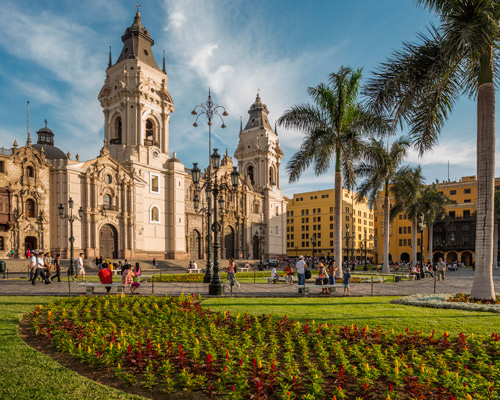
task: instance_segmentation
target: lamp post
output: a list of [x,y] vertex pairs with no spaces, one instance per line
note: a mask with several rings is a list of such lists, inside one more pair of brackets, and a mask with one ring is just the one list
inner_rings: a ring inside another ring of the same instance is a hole
[[316,234],[313,234],[311,237],[310,241],[311,241],[313,247],[312,256],[312,266],[313,270],[315,266],[315,258],[314,260],[315,254],[315,247],[317,242],[316,241]]
[[349,229],[349,225],[347,225],[346,230],[345,238],[346,240],[346,244],[347,252],[346,263],[348,267],[349,265],[349,240],[350,236]]
[[262,243],[264,239],[265,235],[265,231],[264,224],[260,222],[258,230],[256,233],[258,239],[259,247],[259,270],[262,270],[263,268],[262,260],[263,256],[263,247]]
[[298,258],[298,246],[296,246],[295,249],[296,254],[296,258]]
[[64,207],[62,203],[58,206],[58,211],[60,219],[68,219],[70,226],[70,235],[69,239],[70,245],[70,265],[68,271],[68,275],[74,275],[74,241],[75,239],[73,233],[73,224],[76,218],[77,219],[83,220],[84,211],[81,205],[78,211],[79,218],[73,215],[73,208],[74,202],[70,196],[68,203],[69,213],[68,215],[64,215]]
[[421,262],[420,274],[422,278],[425,278],[425,274],[423,270],[424,263],[423,242],[423,234],[426,227],[426,225],[423,213],[420,213],[419,218],[418,226],[420,230],[421,238],[420,244]]
[[[226,129],[222,116],[226,117],[228,114],[226,110],[223,106],[216,104],[212,101],[210,87],[209,89],[207,102],[195,106],[191,114],[197,117],[193,125],[195,128],[199,126],[197,123],[199,117],[203,115],[207,118],[207,122],[209,133],[209,160],[209,165],[211,165],[211,155],[212,151],[211,142],[211,129],[214,117],[219,117],[222,123],[221,128]],[[204,278],[204,283],[210,283],[212,279],[212,271],[213,267],[212,258],[212,234],[211,230],[212,224],[212,200],[211,196],[212,192],[211,183],[212,179],[211,172],[211,168],[209,168],[206,177],[206,181],[203,187],[205,188],[207,204],[205,211],[207,219],[207,228],[206,245],[207,259],[206,272]],[[197,167],[198,163],[193,163],[194,167],[192,172],[193,176],[193,183],[198,184],[200,180],[200,169]],[[197,176],[197,182],[195,182],[195,173]]]
[[[239,182],[239,173],[236,166],[231,173],[231,187],[224,182],[219,182],[217,173],[220,166],[220,156],[218,149],[214,149],[210,159],[210,167],[213,172],[213,182],[209,179],[200,189],[198,186],[200,179],[199,169],[196,162],[193,165],[192,174],[193,182],[197,188],[198,193],[203,187],[207,192],[207,203],[212,194],[213,196],[213,212],[214,220],[212,224],[208,226],[209,231],[207,238],[211,237],[210,228],[214,235],[213,246],[213,255],[214,259],[213,266],[213,271],[209,285],[209,295],[221,295],[225,292],[220,275],[220,249],[221,245],[220,240],[221,225],[219,222],[219,208],[222,212],[225,207],[225,200],[222,191],[233,191],[237,189]],[[199,198],[197,193],[194,202],[195,209],[199,204]],[[207,206],[207,213],[210,212],[210,202]],[[211,249],[207,248],[207,257]],[[207,274],[208,272],[208,262],[207,264]],[[209,246],[210,240],[207,240]],[[205,278],[208,278],[206,273]]]
[[373,238],[374,237],[370,234],[369,238],[367,238],[367,232],[365,227],[364,232],[364,250],[365,252],[364,257],[365,259],[364,266],[363,270],[366,271],[368,270],[367,265],[367,243],[368,239],[370,242]]

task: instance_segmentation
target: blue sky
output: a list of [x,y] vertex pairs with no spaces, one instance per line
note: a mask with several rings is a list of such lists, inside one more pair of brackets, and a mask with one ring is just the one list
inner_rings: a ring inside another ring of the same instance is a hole
[[[171,119],[170,147],[188,167],[198,160],[202,166],[207,162],[207,126],[192,127],[193,117],[189,114],[195,105],[205,101],[209,85],[216,102],[225,106],[230,115],[226,120],[227,129],[215,128],[213,146],[233,153],[237,145],[240,115],[247,121],[247,112],[259,88],[263,102],[267,104],[271,123],[292,105],[307,101],[306,88],[328,80],[328,74],[342,66],[363,67],[365,78],[405,40],[413,40],[434,17],[427,12],[416,8],[411,0],[306,1],[239,1],[143,0],[141,10],[143,22],[155,40],[154,55],[160,65],[162,50],[166,51],[168,86],[176,107]],[[96,97],[104,81],[110,45],[115,62],[122,48],[121,35],[133,20],[136,2],[131,0],[83,0],[79,2],[56,0],[37,2],[26,0],[3,0],[0,30],[0,102],[0,146],[11,147],[15,138],[22,145],[26,140],[26,100],[31,102],[30,130],[34,138],[46,117],[55,134],[56,146],[84,159],[94,158],[102,146],[103,115]],[[421,163],[427,181],[447,179],[447,164],[449,160],[451,180],[476,173],[476,108],[474,102],[465,99],[460,102],[443,130],[439,144],[434,151],[419,159],[413,151],[408,161]],[[281,169],[281,190],[287,194],[333,187],[333,172],[317,177],[307,170],[298,183],[289,186],[285,165],[303,141],[301,133],[278,130],[285,157]]]

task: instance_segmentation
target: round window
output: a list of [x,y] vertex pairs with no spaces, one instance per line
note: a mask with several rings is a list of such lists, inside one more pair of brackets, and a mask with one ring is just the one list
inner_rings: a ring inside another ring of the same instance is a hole
[[112,182],[112,178],[110,174],[108,174],[105,176],[105,180],[106,184],[111,184]]

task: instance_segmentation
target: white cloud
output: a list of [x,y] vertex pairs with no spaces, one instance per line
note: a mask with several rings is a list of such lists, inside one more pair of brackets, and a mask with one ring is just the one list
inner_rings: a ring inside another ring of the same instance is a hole
[[427,152],[421,157],[418,156],[418,152],[412,148],[406,161],[423,165],[436,164],[447,164],[448,162],[452,165],[475,165],[476,161],[476,144],[475,140],[457,139],[447,139],[449,140],[442,141],[431,151]]

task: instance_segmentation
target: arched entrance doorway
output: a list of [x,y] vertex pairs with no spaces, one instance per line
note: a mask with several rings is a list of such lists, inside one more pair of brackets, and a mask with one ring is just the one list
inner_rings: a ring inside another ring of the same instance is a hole
[[458,260],[458,257],[456,252],[449,252],[446,257],[446,261],[449,265],[450,264]]
[[443,259],[444,257],[443,253],[441,252],[435,252],[433,256],[433,262],[438,262],[440,258]]
[[193,230],[190,239],[190,258],[193,259],[200,259],[202,258],[201,251],[201,237],[200,233],[196,230]]
[[235,258],[235,236],[234,229],[230,226],[226,226],[224,230],[224,238],[225,258],[227,259],[231,258]]
[[109,257],[112,259],[118,258],[118,243],[117,232],[114,226],[106,224],[101,227],[99,234],[99,257]]
[[25,250],[24,248],[25,254],[28,249],[31,251],[37,249],[37,238],[33,236],[29,236],[25,237]]
[[467,251],[466,251],[461,254],[461,262],[466,266],[471,266],[472,264],[472,253]]
[[253,238],[253,259],[259,259],[259,239],[257,235],[254,235]]
[[405,252],[406,253],[402,253],[400,257],[400,261],[403,262],[408,263],[410,260],[410,256],[409,254]]

